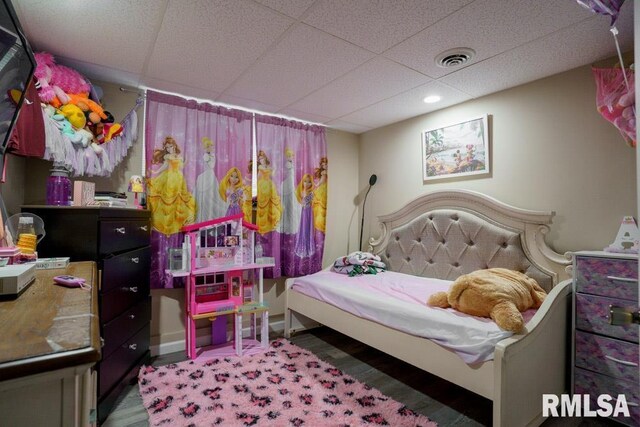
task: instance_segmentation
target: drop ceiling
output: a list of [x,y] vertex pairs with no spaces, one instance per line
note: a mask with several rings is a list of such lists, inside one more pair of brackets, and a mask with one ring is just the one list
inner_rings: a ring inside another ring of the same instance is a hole
[[[162,0],[12,0],[33,49],[52,52],[60,63],[76,68],[89,78],[139,88],[147,87],[312,122],[357,134],[617,55],[615,44],[609,29],[609,18],[586,10],[573,0]],[[617,24],[622,52],[633,50],[633,0],[624,3]],[[457,68],[440,68],[434,61],[439,52],[459,47],[472,48],[476,53],[472,60]],[[424,104],[424,96],[438,94],[443,100],[434,104]]]

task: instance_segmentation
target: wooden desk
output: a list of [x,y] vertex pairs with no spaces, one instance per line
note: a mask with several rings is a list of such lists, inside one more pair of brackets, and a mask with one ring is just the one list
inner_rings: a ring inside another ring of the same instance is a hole
[[[0,302],[0,412],[3,423],[19,426],[23,425],[76,426],[90,425],[90,415],[95,406],[95,379],[91,368],[100,358],[100,344],[98,310],[97,268],[94,262],[76,262],[63,269],[37,270],[36,280],[17,300]],[[63,274],[85,278],[92,290],[54,286],[53,277]]]

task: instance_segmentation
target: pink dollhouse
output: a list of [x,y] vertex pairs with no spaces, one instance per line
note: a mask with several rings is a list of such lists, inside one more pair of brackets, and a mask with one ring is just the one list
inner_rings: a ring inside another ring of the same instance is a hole
[[[251,354],[266,350],[268,346],[268,308],[263,300],[263,268],[274,267],[273,263],[256,263],[256,245],[255,240],[256,226],[243,220],[243,215],[239,214],[194,224],[183,227],[182,231],[186,233],[182,249],[171,249],[169,272],[175,277],[186,277],[186,306],[185,315],[187,356],[191,359],[206,359],[219,356]],[[211,320],[211,345],[206,347],[196,347],[196,320],[205,318]],[[243,316],[249,316],[250,338],[243,337]],[[228,318],[233,318],[233,339],[227,339]],[[259,338],[257,323],[260,316]],[[257,283],[257,292],[253,289]]]

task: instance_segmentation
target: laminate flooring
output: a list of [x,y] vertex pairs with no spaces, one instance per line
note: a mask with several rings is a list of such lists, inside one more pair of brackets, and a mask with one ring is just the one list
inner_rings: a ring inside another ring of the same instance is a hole
[[[331,364],[360,381],[378,389],[384,394],[423,414],[443,427],[454,426],[490,426],[492,418],[492,405],[489,400],[468,391],[398,360],[379,351],[330,329],[322,327],[292,336],[291,342],[314,353],[321,359]],[[148,427],[148,416],[138,392],[138,384],[132,384],[124,390],[112,412],[102,426],[109,427]],[[576,419],[558,418],[545,421],[543,427],[591,427],[620,426],[616,422],[604,419]],[[184,351],[155,357],[152,363],[157,366],[185,360]]]

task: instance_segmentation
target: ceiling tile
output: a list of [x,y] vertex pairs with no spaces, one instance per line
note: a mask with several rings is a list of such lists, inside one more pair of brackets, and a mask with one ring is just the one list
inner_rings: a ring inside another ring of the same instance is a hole
[[431,0],[386,0],[373,2],[369,0],[322,0],[313,6],[309,14],[303,21],[308,24],[376,53],[380,53],[427,27],[433,24],[467,4],[473,0],[451,0],[447,1]]
[[259,58],[267,48],[278,39],[292,23],[293,20],[250,1],[223,0],[219,1],[198,0],[190,1],[188,8],[183,1],[170,0],[163,23],[147,68],[147,74],[152,77],[221,92],[236,79],[242,72]]
[[206,100],[212,103],[219,96],[219,92],[212,91],[190,86],[179,84],[181,83],[169,82],[149,77],[143,77],[139,86],[180,95],[186,97],[193,97],[202,100]]
[[289,106],[291,108],[332,118],[336,118],[365,107],[409,89],[424,84],[432,79],[387,59],[380,57],[376,57],[343,76],[331,82],[317,91]]
[[132,87],[138,87],[141,76],[139,73],[132,73],[112,68],[85,62],[74,59],[66,58],[62,56],[56,56],[56,62],[78,71],[89,80],[97,80],[107,82],[117,81],[119,84]]
[[277,11],[285,14],[296,19],[300,17],[309,7],[315,0],[255,0],[258,2]]
[[357,134],[360,134],[372,129],[372,127],[363,126],[347,122],[340,120],[334,120],[327,123],[328,127]]
[[29,41],[35,50],[47,51],[58,55],[133,73],[141,73],[148,52],[152,47],[156,32],[162,20],[162,11],[167,0],[156,1],[152,0],[131,1],[127,0],[94,1],[61,0],[55,1],[21,0],[15,2],[18,16]]
[[443,76],[453,71],[436,65],[435,58],[440,52],[459,47],[467,47],[476,50],[476,57],[468,64],[473,64],[553,32],[568,25],[590,18],[592,14],[574,1],[540,0],[511,0],[507,3],[503,0],[478,0],[457,12],[440,21],[384,53],[385,56],[435,78]]
[[[437,82],[431,82],[416,88],[412,89],[396,96],[340,118],[340,120],[374,128],[382,126],[441,109],[453,105],[470,100],[470,96],[448,86]],[[423,102],[424,97],[428,95],[439,95],[443,98],[440,102],[433,104],[427,104]]]
[[355,68],[371,58],[373,54],[344,41],[303,24],[299,24],[284,37],[275,48],[270,51],[228,89],[225,94],[241,97],[284,107]]
[[299,119],[297,120],[307,121],[319,124],[323,124],[327,122],[330,118],[322,116],[303,111],[287,108],[278,111],[278,114],[287,116],[293,119]]
[[219,96],[215,101],[229,104],[229,106],[238,106],[247,109],[255,110],[259,112],[270,113],[276,113],[281,107],[263,103],[249,99],[242,98],[236,97],[226,94]]
[[[569,29],[558,32],[516,49],[507,52],[444,77],[438,80],[478,97],[529,82],[578,67],[598,59],[605,59],[611,56],[611,45],[615,43],[609,29],[609,19],[598,16],[578,24]],[[633,14],[620,15],[617,25],[620,31],[619,40],[623,51],[633,50]]]

